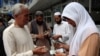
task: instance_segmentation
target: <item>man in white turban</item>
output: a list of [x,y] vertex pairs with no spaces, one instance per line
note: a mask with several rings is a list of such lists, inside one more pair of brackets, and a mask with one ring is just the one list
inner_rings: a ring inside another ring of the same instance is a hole
[[55,43],[55,47],[56,51],[64,52],[64,49],[68,51],[65,52],[68,52],[69,47],[70,43],[70,39],[73,37],[69,36],[73,34],[72,33],[71,29],[69,29],[69,25],[68,22],[62,20],[61,15],[61,13],[59,12],[55,12],[54,14],[54,18],[55,22],[53,30],[53,38],[56,42]]

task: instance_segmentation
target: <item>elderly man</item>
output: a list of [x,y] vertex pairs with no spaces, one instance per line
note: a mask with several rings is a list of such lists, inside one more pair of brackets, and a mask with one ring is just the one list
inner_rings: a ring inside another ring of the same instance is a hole
[[27,6],[23,4],[17,3],[19,4],[15,4],[13,8],[12,7],[13,16],[15,20],[15,22],[6,29],[4,30],[3,37],[4,46],[7,56],[35,56],[32,54],[40,54],[40,55],[45,53],[47,50],[46,51],[45,46],[38,47],[34,48],[34,47],[31,35],[30,34],[29,30],[26,25],[28,22],[29,17],[28,13],[29,15],[29,10]]

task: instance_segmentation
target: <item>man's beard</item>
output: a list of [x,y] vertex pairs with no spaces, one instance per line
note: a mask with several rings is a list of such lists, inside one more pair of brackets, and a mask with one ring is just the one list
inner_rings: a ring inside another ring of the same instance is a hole
[[36,21],[38,25],[42,25],[43,23],[43,21],[40,21],[36,20]]
[[61,24],[61,22],[62,20],[58,21],[56,21],[57,24]]

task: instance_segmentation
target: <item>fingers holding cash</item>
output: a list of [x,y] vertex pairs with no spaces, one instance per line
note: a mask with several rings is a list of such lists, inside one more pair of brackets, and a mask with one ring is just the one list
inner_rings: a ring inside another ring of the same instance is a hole
[[48,51],[47,47],[43,46],[38,46],[40,47],[36,47],[33,51],[34,54],[38,54],[39,55],[44,54]]
[[55,56],[66,56],[66,54],[61,52],[56,52]]

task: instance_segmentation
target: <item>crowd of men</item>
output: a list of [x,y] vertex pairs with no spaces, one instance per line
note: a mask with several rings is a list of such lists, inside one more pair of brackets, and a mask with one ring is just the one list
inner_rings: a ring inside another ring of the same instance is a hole
[[94,22],[91,17],[86,10],[82,5],[76,2],[72,2],[65,6],[65,7],[62,13],[60,12],[56,12],[54,13],[54,17],[55,23],[52,31],[51,29],[44,20],[44,13],[41,11],[36,11],[34,19],[31,19],[33,20],[29,22],[29,11],[28,6],[25,5],[20,3],[15,4],[12,9],[12,15],[14,19],[9,21],[10,23],[6,25],[5,26],[4,20],[0,19],[0,52],[0,56],[54,56],[52,55],[59,56],[98,56],[99,50],[99,40],[100,42],[99,34],[98,30]]

